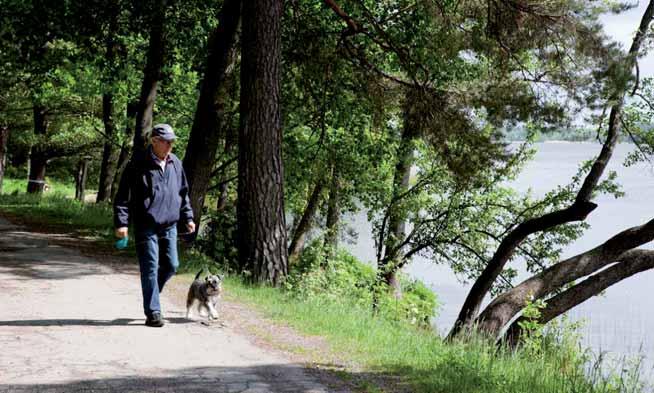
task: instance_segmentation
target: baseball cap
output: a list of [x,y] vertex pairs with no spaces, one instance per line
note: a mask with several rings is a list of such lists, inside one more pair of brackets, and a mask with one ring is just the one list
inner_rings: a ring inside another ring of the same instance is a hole
[[176,136],[171,126],[167,124],[158,124],[153,127],[151,135],[153,137],[158,137],[165,140],[170,141],[175,140]]

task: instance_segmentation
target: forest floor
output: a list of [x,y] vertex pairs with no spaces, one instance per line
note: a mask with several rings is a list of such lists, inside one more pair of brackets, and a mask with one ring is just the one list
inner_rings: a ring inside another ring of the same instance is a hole
[[344,367],[319,338],[302,336],[286,326],[276,325],[234,299],[222,301],[220,321],[209,324],[200,317],[190,320],[185,318],[185,296],[192,276],[176,275],[162,293],[162,304],[166,325],[162,328],[144,327],[138,268],[135,260],[97,246],[97,242],[67,233],[17,225],[0,217],[0,372],[0,392],[210,392],[346,392],[357,390],[352,375],[343,371]]

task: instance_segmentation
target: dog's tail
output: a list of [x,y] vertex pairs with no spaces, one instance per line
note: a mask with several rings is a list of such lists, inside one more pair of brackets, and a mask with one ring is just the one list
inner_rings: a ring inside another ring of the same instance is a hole
[[196,280],[200,277],[201,273],[204,271],[204,268],[202,268],[196,275],[194,279],[195,280]]

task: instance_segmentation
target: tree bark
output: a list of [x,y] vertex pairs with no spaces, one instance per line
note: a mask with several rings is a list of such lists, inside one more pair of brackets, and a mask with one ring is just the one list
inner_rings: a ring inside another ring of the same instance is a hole
[[113,94],[106,92],[103,96],[103,119],[105,134],[105,140],[103,148],[103,152],[98,187],[98,193],[96,199],[97,203],[103,202],[109,200],[111,196],[111,191],[116,170],[116,151],[114,138],[115,128],[113,109]]
[[[43,192],[45,183],[45,175],[47,162],[48,160],[43,151],[39,143],[31,146],[29,164],[29,171],[27,189],[27,193],[40,194]],[[47,131],[46,108],[40,105],[33,105],[34,133],[36,136],[45,135]]]
[[9,134],[9,127],[4,125],[0,127],[0,194],[2,193],[2,189],[6,164],[6,160],[7,146]]
[[[616,264],[590,277],[548,300],[545,308],[541,310],[541,315],[537,322],[544,325],[555,318],[603,291],[616,283],[641,272],[654,268],[654,251],[650,250],[634,249],[625,252],[617,258]],[[520,317],[507,329],[506,339],[509,344],[514,346],[518,343],[521,333],[520,322],[524,321],[525,317]]]
[[133,128],[131,127],[132,121],[135,118],[138,104],[136,103],[128,103],[126,110],[126,124],[124,132],[124,136],[115,170],[111,191],[111,199],[113,200],[118,189],[121,176],[128,163],[133,144]]
[[294,231],[289,249],[289,260],[293,261],[298,258],[304,245],[307,232],[309,231],[312,225],[312,221],[318,208],[323,187],[322,181],[318,181],[315,185],[299,222]]
[[[220,176],[220,184],[218,188],[218,194],[219,196],[216,203],[216,210],[220,212],[224,210],[227,206],[228,198],[228,186],[229,184],[227,174],[228,172],[226,167],[223,172]],[[237,143],[237,134],[232,127],[225,127],[225,143],[223,151],[224,153],[223,155],[227,161],[232,157],[232,152],[234,149],[234,147]]]
[[196,223],[200,225],[204,201],[211,178],[212,169],[215,163],[217,150],[220,142],[227,92],[225,85],[225,79],[230,72],[229,67],[232,63],[235,43],[240,16],[241,0],[226,0],[223,4],[219,17],[219,24],[209,41],[208,54],[205,73],[183,164],[189,183],[189,196]]
[[243,3],[242,17],[243,21],[239,142],[238,165],[239,169],[237,214],[239,263],[242,269],[250,272],[253,282],[270,283],[276,286],[282,283],[288,272],[288,257],[283,188],[284,175],[281,150],[282,138],[280,103],[280,77],[282,0],[252,0]]
[[410,177],[414,154],[414,141],[418,137],[417,126],[409,112],[410,102],[408,96],[405,111],[404,126],[398,151],[393,185],[392,200],[387,212],[389,218],[388,225],[388,231],[385,240],[385,255],[378,263],[378,270],[380,277],[393,293],[396,298],[401,297],[401,289],[397,274],[403,263],[403,252],[397,247],[405,238],[406,220],[396,202],[399,196],[407,192],[409,188]]
[[476,322],[480,330],[496,336],[506,324],[523,309],[528,298],[541,299],[565,285],[599,270],[612,263],[616,262],[622,254],[631,249],[646,243],[654,239],[654,219],[645,224],[625,230],[614,236],[599,246],[593,249],[560,262],[546,269],[542,272],[528,279],[494,299],[480,315]]
[[154,12],[150,27],[150,31],[149,46],[143,80],[140,92],[139,101],[136,117],[135,129],[133,147],[134,151],[145,150],[146,145],[145,134],[152,128],[153,110],[157,93],[158,82],[161,78],[161,71],[163,66],[165,50],[164,35],[165,16],[167,4],[167,0],[157,0],[155,4]]
[[103,111],[103,119],[105,138],[99,179],[98,184],[98,193],[96,199],[97,203],[106,201],[110,199],[115,171],[117,154],[114,138],[115,131],[114,108],[114,97],[111,91],[116,79],[116,54],[118,47],[114,34],[117,29],[118,17],[117,13],[119,8],[116,3],[109,4],[110,7],[115,7],[110,21],[106,39],[106,45],[105,60],[107,69],[105,79],[105,83],[102,101]]
[[75,197],[79,202],[84,202],[85,193],[85,189],[87,180],[89,161],[87,158],[82,158],[78,163],[76,178],[76,193]]
[[[612,104],[609,119],[609,125],[607,138],[598,157],[594,162],[579,191],[573,204],[569,207],[522,223],[504,238],[497,250],[480,276],[473,285],[449,336],[454,336],[463,328],[471,325],[478,313],[481,303],[505,265],[521,242],[528,236],[534,233],[547,230],[554,227],[568,222],[584,220],[587,215],[595,209],[596,205],[590,202],[592,195],[611,157],[621,130],[621,114],[626,92],[626,85],[620,90],[613,93],[608,102]],[[634,65],[644,38],[654,14],[654,1],[651,1],[642,17],[638,32],[634,38],[624,65],[625,69],[630,73]]]

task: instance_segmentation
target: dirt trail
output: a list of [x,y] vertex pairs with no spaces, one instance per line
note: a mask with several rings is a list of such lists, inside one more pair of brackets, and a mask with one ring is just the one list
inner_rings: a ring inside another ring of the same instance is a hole
[[184,318],[183,300],[173,299],[164,291],[162,302],[167,325],[162,328],[148,328],[143,325],[139,280],[135,269],[116,269],[107,264],[82,255],[77,250],[53,244],[51,235],[31,233],[0,218],[0,392],[249,392],[325,392],[338,390],[322,384],[313,374],[283,355],[256,345],[230,327],[221,327],[217,324],[208,326]]

